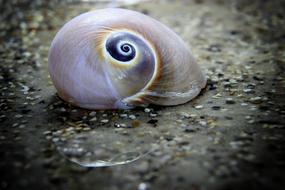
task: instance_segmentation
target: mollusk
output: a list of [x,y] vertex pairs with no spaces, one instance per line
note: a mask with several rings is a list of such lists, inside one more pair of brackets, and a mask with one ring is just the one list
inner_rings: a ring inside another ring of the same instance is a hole
[[57,90],[60,97],[66,101],[77,106],[90,109],[122,109],[131,108],[137,106],[145,106],[149,104],[166,105],[176,105],[184,103],[194,98],[206,84],[206,79],[191,53],[181,38],[163,24],[152,18],[143,14],[130,10],[115,8],[109,8],[89,12],[79,15],[64,25],[56,35],[53,41],[49,52],[48,65],[51,78]]

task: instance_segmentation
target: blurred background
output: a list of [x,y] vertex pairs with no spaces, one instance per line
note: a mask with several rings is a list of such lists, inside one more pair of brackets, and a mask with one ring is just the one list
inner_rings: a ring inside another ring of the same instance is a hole
[[[0,170],[2,174],[0,180],[0,189],[30,190],[34,189],[107,190],[136,189],[140,190],[155,189],[195,190],[210,189],[236,190],[245,189],[284,189],[285,183],[284,137],[285,115],[285,78],[284,74],[285,56],[285,2],[277,0],[183,0],[179,1],[169,0],[83,0],[79,1],[67,0],[0,0]],[[141,12],[157,19],[176,32],[191,48],[194,56],[208,78],[208,85],[201,95],[194,100],[181,106],[165,107],[153,106],[131,110],[90,111],[71,106],[59,99],[49,77],[47,66],[47,57],[50,44],[57,31],[69,20],[81,13],[107,7],[118,7],[131,9]],[[105,158],[111,167],[93,167]]]

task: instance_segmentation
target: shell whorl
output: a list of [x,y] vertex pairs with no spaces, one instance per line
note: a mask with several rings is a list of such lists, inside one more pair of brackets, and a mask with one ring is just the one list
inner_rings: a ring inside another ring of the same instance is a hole
[[51,77],[60,97],[67,101],[84,108],[97,109],[125,108],[129,106],[146,105],[150,103],[162,105],[174,105],[184,103],[195,97],[205,85],[206,80],[199,67],[184,42],[173,32],[168,28],[156,20],[137,12],[123,9],[116,9],[113,8],[94,11],[82,14],[69,21],[57,34],[52,43],[49,55],[49,69]]
[[[156,50],[155,51],[154,46],[138,33],[129,29],[114,29],[111,31],[105,31],[102,37],[97,40],[98,45],[96,49],[98,54],[101,58],[101,60],[106,62],[109,64],[104,64],[112,82],[116,86],[119,93],[120,93],[121,97],[126,98],[146,89],[152,84],[155,79],[157,75],[158,65],[159,62]],[[126,56],[122,51],[120,55],[121,48],[126,44],[132,54]]]

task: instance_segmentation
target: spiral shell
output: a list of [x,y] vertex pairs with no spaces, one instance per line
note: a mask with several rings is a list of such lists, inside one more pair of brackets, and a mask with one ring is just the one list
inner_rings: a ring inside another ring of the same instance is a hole
[[206,83],[205,77],[186,45],[181,38],[164,25],[152,18],[140,13],[130,10],[114,8],[110,8],[84,13],[74,18],[63,26],[56,35],[52,43],[49,54],[49,70],[51,78],[57,90],[59,95],[62,99],[80,107],[92,109],[120,109],[129,108],[137,106],[145,106],[149,104],[166,105],[175,105],[184,103],[192,99],[197,96]]

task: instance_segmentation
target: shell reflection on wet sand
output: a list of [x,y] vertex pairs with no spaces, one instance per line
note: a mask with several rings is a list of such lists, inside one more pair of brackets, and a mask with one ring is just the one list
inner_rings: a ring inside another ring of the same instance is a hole
[[158,134],[155,133],[155,131],[147,131],[144,127],[128,129],[115,129],[111,127],[107,127],[105,128],[101,128],[95,131],[87,132],[75,135],[63,141],[56,142],[57,147],[60,152],[68,159],[73,162],[85,167],[99,167],[119,165],[129,163],[136,160],[149,153],[153,151],[158,147],[157,140]]

